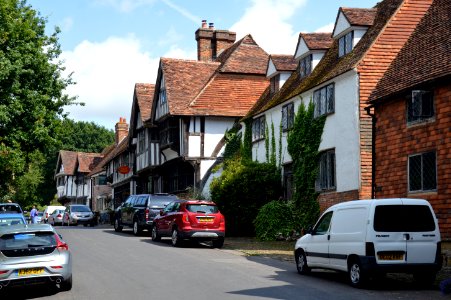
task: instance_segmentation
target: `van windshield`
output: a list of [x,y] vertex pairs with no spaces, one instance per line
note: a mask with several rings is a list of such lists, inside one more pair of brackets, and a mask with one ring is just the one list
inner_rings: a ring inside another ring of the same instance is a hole
[[374,230],[378,232],[412,232],[435,231],[435,225],[434,218],[428,206],[422,205],[380,205],[375,208],[374,225]]

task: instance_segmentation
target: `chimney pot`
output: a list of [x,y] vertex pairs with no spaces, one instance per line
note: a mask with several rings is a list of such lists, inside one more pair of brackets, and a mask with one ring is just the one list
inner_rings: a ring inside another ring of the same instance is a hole
[[207,28],[208,27],[207,24],[207,20],[202,20],[202,24],[201,28]]
[[214,23],[209,23],[209,29],[214,29]]

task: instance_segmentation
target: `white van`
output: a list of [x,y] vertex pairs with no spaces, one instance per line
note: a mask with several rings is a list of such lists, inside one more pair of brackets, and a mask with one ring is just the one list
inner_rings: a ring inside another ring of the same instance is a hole
[[42,216],[41,222],[47,223],[48,221],[48,216],[52,214],[55,210],[59,209],[60,210],[64,210],[67,208],[64,206],[47,206],[44,211],[43,218]]
[[377,200],[358,200],[345,202],[332,206],[325,211],[312,229],[308,230],[307,234],[298,239],[295,245],[295,257],[298,273],[303,274],[308,274],[312,268],[321,268],[347,272],[349,276],[350,284],[355,287],[361,287],[370,277],[383,275],[387,273],[411,273],[418,282],[427,285],[432,284],[442,265],[441,248],[441,239],[437,219],[429,202],[425,200],[413,199],[379,199]]

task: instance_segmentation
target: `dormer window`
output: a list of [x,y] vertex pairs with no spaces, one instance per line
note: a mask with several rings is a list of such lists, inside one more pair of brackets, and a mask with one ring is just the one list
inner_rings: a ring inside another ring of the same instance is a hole
[[351,52],[353,48],[353,31],[350,31],[350,32],[339,38],[339,52],[338,56],[341,57]]
[[312,71],[312,54],[306,56],[299,61],[300,75],[301,78],[308,76]]
[[275,93],[279,90],[280,74],[274,75],[276,76],[271,77],[270,82],[270,94],[274,94]]

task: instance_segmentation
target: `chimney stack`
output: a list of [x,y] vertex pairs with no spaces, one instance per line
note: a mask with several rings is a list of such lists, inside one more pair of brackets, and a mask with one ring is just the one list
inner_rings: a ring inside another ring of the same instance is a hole
[[202,20],[201,26],[195,33],[195,38],[197,42],[197,52],[199,61],[214,61],[223,51],[231,46],[235,42],[236,38],[236,33],[225,30],[216,30],[213,23],[209,23],[207,28],[207,20]]
[[126,124],[126,119],[121,117],[118,123],[116,123],[115,128],[115,139],[116,147],[128,134],[128,132],[129,128],[127,122]]

